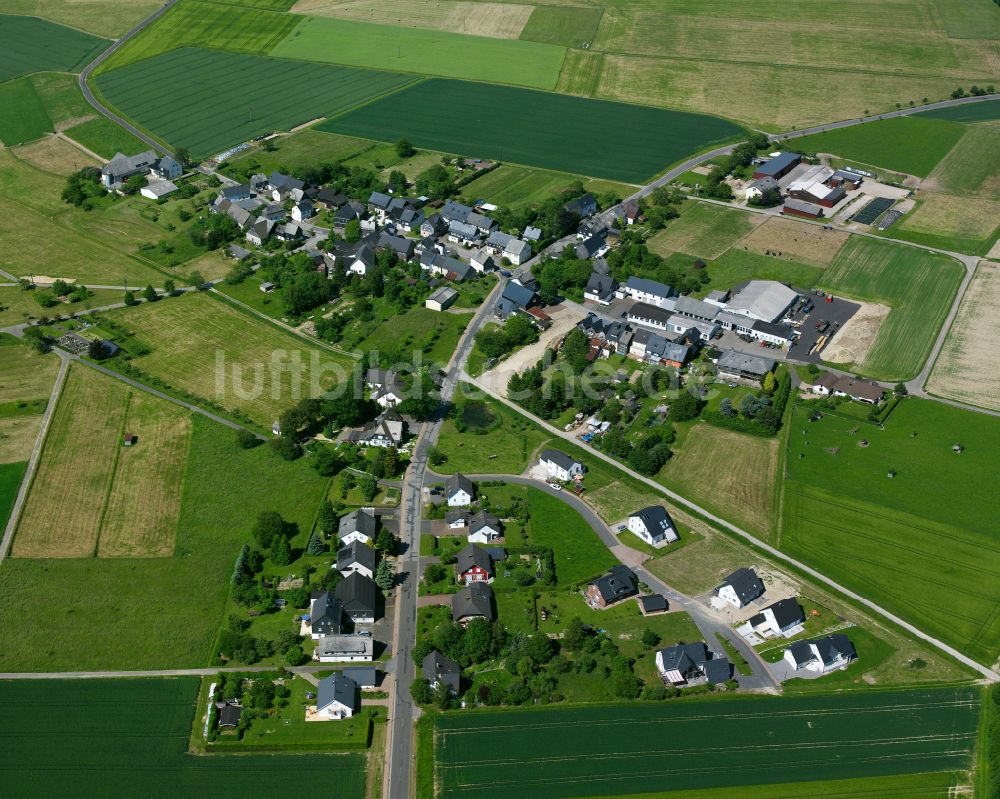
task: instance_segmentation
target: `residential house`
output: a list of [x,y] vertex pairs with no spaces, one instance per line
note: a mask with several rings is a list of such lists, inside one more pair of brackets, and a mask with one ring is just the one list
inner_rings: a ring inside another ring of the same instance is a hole
[[425,301],[425,307],[435,311],[444,311],[454,303],[458,297],[458,293],[454,288],[443,286],[434,291]]
[[461,282],[471,276],[474,270],[470,265],[451,257],[432,251],[426,251],[421,254],[420,259],[421,268],[433,275],[440,275],[449,280]]
[[718,376],[723,379],[738,380],[745,380],[763,383],[767,374],[773,372],[776,365],[776,360],[731,349],[722,353],[717,361]]
[[269,239],[273,232],[276,224],[273,220],[258,217],[257,219],[246,233],[245,237],[248,242],[256,246],[262,246]]
[[524,230],[522,234],[523,239],[530,242],[537,242],[541,240],[542,236],[542,231],[540,228],[532,226],[527,226]]
[[471,505],[475,494],[475,487],[471,480],[460,473],[456,473],[446,478],[445,485],[445,495],[447,503],[449,507],[462,507]]
[[707,343],[715,336],[720,333],[721,327],[716,321],[707,322],[682,316],[675,313],[668,318],[665,329],[670,333],[675,334],[678,340],[686,340],[694,344],[701,342]]
[[356,623],[374,623],[378,610],[378,589],[373,580],[355,571],[348,576],[336,586],[335,595],[340,601],[344,613]]
[[366,544],[371,544],[375,537],[377,526],[377,520],[371,509],[361,508],[342,517],[339,522],[338,537],[342,545],[346,545],[355,541],[359,541]]
[[467,246],[471,246],[480,240],[480,233],[475,226],[462,222],[450,222],[448,230],[448,240],[455,243],[460,243]]
[[451,660],[436,650],[432,650],[424,659],[421,665],[421,673],[428,682],[431,688],[436,690],[440,687],[446,688],[451,695],[458,695],[460,688],[461,668],[458,663]]
[[472,619],[481,618],[491,622],[496,619],[496,614],[493,593],[488,583],[482,582],[472,582],[452,596],[452,620],[466,626]]
[[494,271],[497,267],[491,255],[485,250],[474,250],[469,256],[470,264],[475,271],[481,274]]
[[634,572],[625,565],[618,565],[613,567],[605,574],[588,584],[585,594],[588,604],[595,608],[604,608],[638,594],[638,580]]
[[223,703],[221,708],[218,708],[218,726],[220,730],[231,729],[237,727],[241,718],[243,708],[239,705],[232,702]]
[[[101,169],[101,184],[109,191],[118,189],[127,180],[137,175],[148,174],[159,158],[153,150],[147,150],[132,156],[126,156],[118,151]],[[170,177],[177,177],[179,174]]]
[[272,198],[275,202],[281,202],[292,195],[293,191],[297,190],[300,192],[305,187],[304,181],[279,172],[273,171],[268,179],[268,189],[270,190]]
[[843,633],[836,633],[824,638],[795,642],[784,650],[783,659],[796,671],[803,669],[822,674],[847,666],[857,658],[856,648]]
[[606,238],[598,236],[589,236],[576,246],[575,251],[575,257],[581,260],[585,260],[601,256],[607,252],[609,248]]
[[813,393],[825,396],[831,395],[848,397],[854,400],[870,404],[878,404],[883,398],[886,390],[874,381],[868,381],[848,375],[839,375],[824,371],[809,387]]
[[332,720],[339,720],[350,718],[360,709],[359,686],[355,681],[339,673],[335,673],[319,681],[317,689],[317,701],[315,711],[317,716]]
[[747,201],[762,198],[765,193],[771,191],[780,191],[779,181],[772,177],[769,176],[753,180],[744,188],[744,197]]
[[564,209],[569,213],[574,214],[583,219],[591,216],[597,212],[598,208],[596,200],[592,194],[588,193],[564,205]]
[[313,639],[318,639],[324,635],[335,635],[342,633],[342,622],[343,616],[341,604],[335,596],[329,592],[322,592],[310,600],[310,634]]
[[354,680],[362,690],[376,690],[378,687],[378,679],[376,666],[364,666],[360,667],[346,667],[341,670],[344,676]]
[[803,610],[795,598],[787,598],[772,604],[753,616],[736,630],[745,637],[757,636],[764,639],[779,636],[789,638],[803,631],[805,620],[805,616]]
[[499,519],[494,515],[481,511],[471,516],[469,520],[469,527],[468,542],[473,543],[479,543],[488,544],[503,536],[503,530]]
[[368,633],[353,633],[323,636],[319,638],[314,653],[314,659],[320,662],[372,662],[374,654],[374,638]]
[[350,200],[335,211],[333,219],[334,228],[338,230],[342,231],[349,222],[361,219],[368,214],[364,206],[356,200]]
[[371,399],[384,408],[392,407],[400,403],[404,398],[406,389],[399,377],[394,371],[389,370],[369,369],[366,375],[366,385],[374,390],[371,395]]
[[536,302],[535,290],[514,280],[508,280],[505,284],[496,307],[496,316],[503,318],[508,317],[514,313],[526,311]]
[[467,527],[472,514],[468,511],[460,508],[456,509],[448,510],[445,515],[445,521],[449,529],[458,529]]
[[425,238],[430,238],[438,236],[443,231],[447,229],[447,224],[439,214],[435,214],[424,218],[420,225],[420,235]]
[[630,515],[627,522],[628,530],[650,545],[657,546],[662,546],[678,540],[678,533],[671,517],[663,506],[648,506]]
[[365,543],[360,541],[354,541],[340,549],[337,553],[336,570],[346,577],[355,572],[359,573],[368,578],[373,578],[377,564],[378,556],[376,551]]
[[560,481],[567,482],[571,480],[582,478],[584,471],[584,465],[574,458],[559,450],[547,449],[540,454],[539,464],[544,467],[549,478],[553,478]]
[[394,215],[393,219],[398,229],[411,234],[420,232],[424,221],[424,214],[422,210],[416,209],[410,207],[406,207]]
[[324,187],[319,189],[316,195],[316,201],[322,203],[328,210],[335,210],[347,203],[349,199],[346,195],[329,188]]
[[273,235],[280,240],[292,242],[300,240],[304,237],[304,231],[298,223],[290,221],[282,225],[276,226]]
[[708,684],[717,684],[727,682],[732,676],[732,666],[727,658],[713,655],[704,642],[694,642],[685,644],[677,644],[658,651],[655,658],[657,668],[662,678],[674,685],[684,685],[690,681],[704,678]]
[[629,298],[638,302],[660,307],[668,306],[672,309],[672,299],[675,293],[670,286],[653,280],[632,276],[622,285],[617,288],[616,295],[619,299]]
[[729,604],[738,609],[744,607],[758,598],[765,593],[765,587],[753,568],[741,567],[726,577],[720,585],[715,589],[715,593],[719,600]]
[[292,219],[296,222],[302,222],[314,216],[316,212],[315,207],[311,201],[307,199],[302,199],[292,207],[291,214]]
[[345,272],[364,276],[371,269],[375,266],[377,259],[375,251],[366,244],[357,248],[352,255],[339,256],[335,256],[337,261],[347,263]]
[[468,214],[463,222],[475,228],[480,236],[485,236],[491,233],[497,226],[495,221],[491,218],[473,211]]
[[390,405],[382,414],[359,430],[352,431],[348,436],[349,441],[365,446],[390,447],[400,448],[405,442],[407,435],[407,424]]
[[465,222],[469,215],[474,212],[472,208],[457,202],[450,200],[443,205],[439,214],[442,219],[447,223],[456,222]]
[[609,305],[614,301],[617,285],[616,281],[608,274],[602,274],[596,271],[591,273],[584,291],[584,299],[587,301],[596,302],[602,305]]
[[150,170],[151,176],[167,182],[180,177],[183,173],[183,168],[180,162],[168,155],[159,158],[151,165]]
[[382,232],[380,234],[376,245],[378,249],[387,249],[392,251],[400,261],[407,261],[413,257],[415,245],[414,240],[392,235]]
[[495,570],[493,562],[486,550],[473,544],[469,544],[457,553],[457,558],[455,567],[456,581],[468,585],[474,582],[492,582],[495,576]]

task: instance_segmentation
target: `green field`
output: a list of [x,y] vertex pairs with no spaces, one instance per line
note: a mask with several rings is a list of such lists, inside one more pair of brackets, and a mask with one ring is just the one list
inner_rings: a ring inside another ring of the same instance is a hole
[[528,493],[531,522],[531,538],[535,543],[552,548],[555,554],[557,580],[563,585],[574,584],[597,576],[618,562],[580,514],[560,499],[532,488]]
[[924,112],[918,116],[967,123],[971,123],[987,121],[994,121],[1000,119],[1000,100],[990,100]]
[[581,48],[588,46],[595,36],[603,15],[603,9],[599,7],[536,5],[520,34],[520,39],[525,40]]
[[[181,48],[99,76],[96,83],[107,100],[124,113],[173,145],[188,147],[196,157],[209,155],[259,134],[289,128],[319,117],[335,114],[409,83],[412,77],[398,74],[194,48]],[[247,81],[252,74],[254,91],[247,95]],[[154,82],[162,89],[153,95],[147,89]]]
[[4,529],[10,516],[27,465],[24,461],[20,463],[0,463],[0,529]]
[[[725,788],[744,790],[755,784],[801,783],[799,796],[814,796],[807,783],[815,781],[966,770],[971,766],[980,701],[979,688],[969,687],[852,695],[687,702],[665,704],[451,714],[435,718],[436,770],[442,799],[460,799],[480,795],[487,785],[523,799],[629,795],[643,792]],[[725,740],[719,738],[724,724]]]
[[133,154],[147,148],[146,144],[124,129],[102,116],[95,116],[94,118],[66,130],[65,135],[97,154],[109,159],[119,152]]
[[866,301],[885,303],[892,308],[864,361],[858,368],[866,374],[877,379],[892,380],[909,379],[919,372],[929,354],[963,276],[963,266],[949,257],[889,242],[854,236],[842,247],[833,262],[821,275],[819,286],[831,292]]
[[[233,431],[193,413],[193,430],[184,477],[175,548],[171,557],[145,558],[72,558],[44,559],[8,558],[0,567],[0,671],[196,668],[208,665],[229,591],[228,579],[239,547],[247,540],[252,521],[260,511],[275,510],[304,529],[310,529],[316,509],[328,484],[303,461],[287,463],[263,447],[245,451],[236,444]],[[59,607],[59,613],[38,614],[45,607]]]
[[1000,200],[1000,125],[987,123],[968,126],[967,131],[931,174],[930,178],[944,191],[960,196],[977,195]]
[[623,197],[628,196],[636,190],[632,185],[599,180],[588,180],[564,173],[504,164],[462,187],[462,197],[468,201],[483,199],[508,209],[517,209],[543,201],[568,188],[578,181],[583,183],[585,190],[592,192],[614,192]]
[[405,313],[394,317],[381,325],[370,335],[359,344],[359,349],[365,352],[376,351],[390,354],[390,360],[396,360],[396,354],[407,363],[418,351],[422,360],[439,364],[444,367],[449,362],[461,336],[472,315],[437,312],[418,305]]
[[[284,755],[249,755],[238,757],[194,757],[186,752],[193,721],[205,713],[205,707],[195,708],[199,682],[196,677],[152,680],[27,681],[0,683],[0,694],[12,725],[16,725],[17,735],[10,738],[0,754],[0,768],[6,775],[7,792],[20,797],[56,796],[71,782],[74,796],[84,799],[112,796],[205,796],[223,793],[234,796],[273,795],[287,789],[290,773],[311,784],[335,784],[337,799],[362,799],[365,794],[365,762],[362,754],[292,756]],[[57,703],[60,713],[44,714],[38,710],[49,703]],[[58,739],[60,755],[54,758],[50,747]]]
[[64,25],[90,32],[105,37],[114,38],[130,29],[162,5],[158,0],[90,0],[86,2],[65,2],[61,0],[0,0],[0,9],[5,13],[42,17]]
[[877,121],[857,126],[789,139],[787,145],[793,149],[811,153],[829,153],[877,167],[881,167],[925,178],[966,132],[961,125],[945,120],[911,116]]
[[[780,547],[888,608],[927,631],[985,663],[994,661],[1000,648],[1000,551],[993,522],[1000,509],[1000,498],[981,490],[982,475],[990,472],[1000,441],[1000,421],[992,417],[960,410],[935,402],[911,398],[904,401],[893,413],[883,429],[854,418],[828,414],[818,421],[809,421],[809,405],[800,403],[794,410],[786,463],[783,530]],[[956,442],[966,448],[960,455],[951,450]]]
[[481,81],[513,84],[552,90],[558,78],[565,52],[562,47],[537,42],[475,36],[409,27],[376,24],[323,17],[300,17],[297,26],[270,51],[272,56],[283,57]]
[[320,132],[311,127],[288,136],[272,139],[274,150],[268,151],[261,148],[253,148],[226,161],[225,168],[226,173],[243,174],[258,170],[268,174],[275,169],[285,172],[313,167],[320,163],[341,161],[378,146],[375,142]]
[[799,288],[811,288],[823,275],[824,270],[818,267],[739,249],[730,249],[711,262],[708,267],[710,282],[702,287],[701,291],[705,293],[715,289],[727,289],[749,280],[775,280],[785,283],[789,283]]
[[0,141],[7,146],[13,146],[38,139],[50,131],[52,126],[43,104],[35,90],[29,77],[0,84],[0,123]]
[[708,203],[690,202],[684,204],[679,218],[670,221],[666,227],[649,239],[648,246],[655,253],[666,256],[674,252],[685,252],[703,258],[716,258],[741,239],[749,234],[762,222],[761,218],[742,211]]
[[[417,146],[626,182],[642,182],[685,155],[714,143],[739,136],[742,128],[719,118],[626,104],[586,99],[510,87],[432,78],[321,124],[320,129],[343,134],[393,141],[405,135]],[[483,125],[502,108],[518,108],[517,113],[506,116],[503,124]]]
[[110,45],[110,41],[36,17],[0,14],[0,82],[22,75],[45,71],[72,72],[78,71],[98,54]]

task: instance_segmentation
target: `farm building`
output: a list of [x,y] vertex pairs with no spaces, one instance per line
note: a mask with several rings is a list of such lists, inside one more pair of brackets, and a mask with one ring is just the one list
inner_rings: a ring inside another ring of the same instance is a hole
[[764,594],[765,590],[764,585],[753,568],[743,567],[735,571],[725,578],[721,584],[715,589],[716,598],[738,609],[744,607]]
[[101,182],[105,189],[110,191],[117,190],[129,179],[138,175],[151,175],[162,180],[170,180],[180,177],[182,170],[181,166],[176,160],[169,156],[160,157],[151,149],[132,156],[126,156],[118,151],[101,169]]
[[327,635],[319,637],[314,654],[314,659],[320,662],[372,662],[374,652],[374,638],[367,633],[350,634]]
[[745,622],[737,631],[745,637],[755,636],[759,638],[782,637],[789,638],[803,631],[805,620],[804,613],[796,598],[787,598],[779,601],[765,608]]
[[595,608],[604,608],[638,594],[638,580],[634,572],[625,565],[618,565],[613,567],[605,574],[588,584],[585,594],[588,604]]
[[757,382],[763,382],[767,374],[774,371],[776,360],[735,350],[730,349],[721,354],[717,362],[718,376],[723,379],[746,380]]
[[454,303],[458,296],[457,291],[450,287],[445,286],[437,289],[425,300],[425,307],[431,310],[438,311],[444,311]]
[[468,585],[475,582],[492,582],[495,575],[495,568],[492,560],[487,551],[470,543],[458,553],[455,567],[456,581]]
[[545,469],[549,477],[565,482],[582,477],[584,469],[583,464],[561,451],[552,449],[546,449],[541,454],[539,462]]
[[727,312],[771,323],[777,322],[799,298],[798,294],[787,286],[777,281],[769,280],[751,280],[731,298],[725,306]]
[[815,219],[823,216],[823,207],[814,203],[799,199],[791,198],[786,199],[782,208],[782,214],[800,217],[810,219]]
[[355,681],[337,672],[319,681],[317,691],[317,702],[315,708],[315,713],[318,717],[330,720],[340,720],[352,717],[360,709],[359,686]]
[[802,669],[823,674],[836,669],[845,667],[857,659],[857,651],[845,634],[837,633],[824,638],[794,643],[784,650],[783,659],[797,671]]
[[829,185],[834,186],[842,186],[848,191],[857,190],[862,184],[863,180],[863,176],[859,174],[843,170],[835,170],[828,180]]
[[645,542],[654,546],[662,546],[678,540],[678,535],[672,519],[664,507],[654,505],[642,509],[630,515],[627,522],[627,528]]
[[166,197],[178,190],[178,186],[171,181],[167,180],[161,180],[149,184],[139,190],[142,196],[152,200],[158,200]]
[[833,186],[827,183],[834,174],[834,170],[823,165],[818,165],[809,168],[798,178],[790,183],[787,188],[787,195],[793,198],[816,204],[830,209],[846,196],[846,191],[841,185]]
[[744,190],[745,199],[749,200],[763,197],[764,193],[770,191],[776,191],[780,190],[778,180],[772,177],[763,177],[751,181]]
[[772,178],[777,180],[789,173],[792,169],[800,163],[803,157],[797,153],[781,152],[776,155],[757,167],[753,173],[753,179]]
[[452,617],[455,622],[466,625],[475,618],[483,618],[491,622],[496,619],[496,614],[492,590],[486,582],[473,582],[452,596]]

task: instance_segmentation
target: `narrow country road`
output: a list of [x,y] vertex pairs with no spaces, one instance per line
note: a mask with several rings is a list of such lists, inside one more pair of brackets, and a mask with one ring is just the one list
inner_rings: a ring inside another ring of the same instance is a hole
[[[19,680],[88,679],[155,678],[193,676],[210,676],[220,673],[239,673],[273,671],[276,667],[271,665],[203,668],[148,670],[114,670],[79,672],[70,671],[60,672],[20,672],[0,673],[0,680]],[[286,667],[287,671],[298,674],[309,674],[331,670],[330,664],[315,663],[296,667]]]

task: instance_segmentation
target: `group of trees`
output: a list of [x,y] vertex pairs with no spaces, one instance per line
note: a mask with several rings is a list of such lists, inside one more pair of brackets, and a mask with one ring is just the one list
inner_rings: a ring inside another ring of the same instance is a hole
[[774,373],[770,373],[766,376],[761,391],[742,394],[737,404],[726,396],[720,403],[717,410],[705,412],[704,419],[715,425],[760,436],[772,436],[780,429],[783,414],[791,392],[791,379],[787,372],[783,370],[776,377]]
[[660,256],[652,252],[629,230],[623,236],[621,245],[608,253],[606,259],[616,280],[623,284],[631,275],[639,276],[659,281],[668,285],[681,294],[691,293],[710,281],[705,264],[699,260],[693,260],[686,265],[675,262],[668,262]]
[[488,358],[499,358],[512,351],[517,347],[537,342],[539,337],[538,330],[531,321],[521,314],[510,317],[502,328],[483,328],[475,334],[475,346]]
[[705,185],[702,191],[704,196],[722,200],[732,200],[734,195],[731,187],[724,180],[731,174],[751,164],[758,151],[768,148],[770,142],[764,133],[752,133],[748,140],[736,146],[731,154],[717,161],[715,168],[707,175]]
[[215,250],[223,245],[236,239],[242,235],[239,225],[230,216],[223,214],[203,214],[192,224],[188,231],[189,238],[195,246],[204,247],[210,250]]
[[95,199],[106,195],[106,191],[100,182],[100,170],[95,167],[84,167],[70,175],[61,194],[62,201],[88,211],[93,208]]
[[567,293],[577,300],[582,300],[583,293],[593,268],[592,261],[584,259],[578,259],[575,254],[575,248],[569,244],[558,257],[544,260],[532,271],[539,282],[539,297],[544,304],[553,304],[558,302],[560,297]]
[[[972,85],[967,93],[962,86],[956,88],[951,94],[952,99],[957,99],[969,96],[983,96],[995,93],[995,86],[991,84],[984,87],[976,85]],[[993,1],[1000,5],[1000,0]],[[924,98],[925,105],[928,98]],[[914,105],[911,100],[911,105]]]

